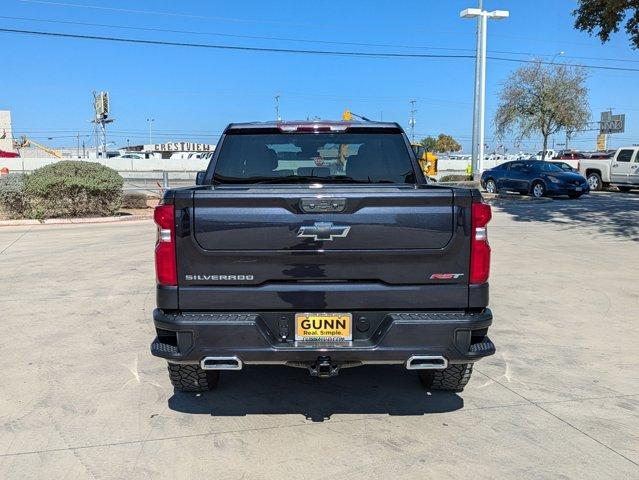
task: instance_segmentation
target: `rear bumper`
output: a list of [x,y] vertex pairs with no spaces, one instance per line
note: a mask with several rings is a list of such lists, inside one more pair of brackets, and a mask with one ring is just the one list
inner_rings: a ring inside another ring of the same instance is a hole
[[[334,363],[358,363],[403,364],[413,355],[444,356],[449,363],[468,363],[493,354],[496,350],[486,333],[492,322],[492,313],[488,308],[479,313],[445,312],[353,312],[353,341],[342,344],[314,344],[294,342],[293,312],[191,313],[168,313],[156,308],[153,315],[158,336],[151,345],[151,354],[176,363],[198,363],[205,357],[212,356],[227,357],[234,356],[239,358],[243,364],[288,364],[313,362],[320,356],[329,356]],[[282,339],[282,333],[289,333],[286,339]]]

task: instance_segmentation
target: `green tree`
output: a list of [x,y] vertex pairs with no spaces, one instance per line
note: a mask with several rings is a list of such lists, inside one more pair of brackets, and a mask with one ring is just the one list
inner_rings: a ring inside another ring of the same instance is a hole
[[611,33],[618,32],[621,24],[625,21],[625,29],[630,38],[630,42],[633,48],[639,48],[639,0],[580,0],[578,8],[572,12],[576,16],[575,23],[575,27],[579,30],[588,32],[591,35],[595,34],[604,43],[609,40]]
[[538,134],[542,135],[544,157],[547,150],[549,136],[561,130],[574,131],[583,129],[590,117],[587,100],[588,90],[585,84],[587,75],[583,68],[563,65],[554,65],[546,66],[539,61],[519,68],[508,77],[503,87],[494,120],[497,136],[502,139],[508,133],[515,133],[518,141]]
[[431,152],[432,152],[436,151],[437,141],[438,140],[433,137],[429,136],[424,138],[420,141],[420,144],[424,147],[426,151]]
[[452,136],[441,133],[438,137],[436,141],[436,151],[441,153],[448,152],[457,152],[461,150],[461,146]]

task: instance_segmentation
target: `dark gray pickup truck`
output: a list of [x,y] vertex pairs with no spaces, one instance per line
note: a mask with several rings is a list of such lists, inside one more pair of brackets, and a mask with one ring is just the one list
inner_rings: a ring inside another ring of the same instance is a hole
[[424,178],[404,131],[395,123],[357,122],[274,122],[231,124],[225,129],[206,172],[199,172],[196,187],[168,190],[154,213],[158,231],[156,248],[157,304],[153,317],[157,335],[151,346],[152,354],[167,360],[173,387],[186,391],[204,391],[215,387],[221,370],[240,370],[248,365],[275,364],[306,368],[312,376],[331,377],[342,368],[370,364],[398,364],[417,371],[425,388],[462,391],[471,376],[473,362],[496,351],[487,334],[493,316],[487,307],[490,254],[486,228],[492,214],[477,190],[432,184]]

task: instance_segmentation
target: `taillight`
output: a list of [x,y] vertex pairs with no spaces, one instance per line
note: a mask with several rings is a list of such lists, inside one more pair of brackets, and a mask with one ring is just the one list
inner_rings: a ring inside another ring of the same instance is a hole
[[154,211],[154,220],[158,227],[155,254],[156,277],[158,285],[173,286],[177,285],[176,257],[175,256],[175,236],[174,209],[174,205],[157,205]]
[[487,225],[490,220],[492,215],[490,205],[483,203],[473,203],[471,212],[472,214],[472,234],[471,249],[470,272],[470,284],[481,284],[486,282],[489,278],[490,266],[490,258],[491,252],[487,236]]

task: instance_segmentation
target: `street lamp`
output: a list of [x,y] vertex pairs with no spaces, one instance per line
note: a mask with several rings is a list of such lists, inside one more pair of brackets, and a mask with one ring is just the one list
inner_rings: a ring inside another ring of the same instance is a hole
[[147,118],[146,120],[148,124],[149,128],[149,144],[152,144],[152,123],[156,120],[153,118]]
[[477,179],[483,170],[485,126],[485,92],[486,70],[486,51],[487,19],[501,20],[509,17],[509,12],[504,10],[497,10],[489,12],[480,8],[468,8],[459,13],[461,18],[478,18],[477,64],[475,75],[475,96],[474,100],[475,104],[473,120],[473,176]]
[[553,65],[555,61],[558,56],[562,56],[566,53],[563,51],[559,51],[553,56],[551,61],[550,64]]

